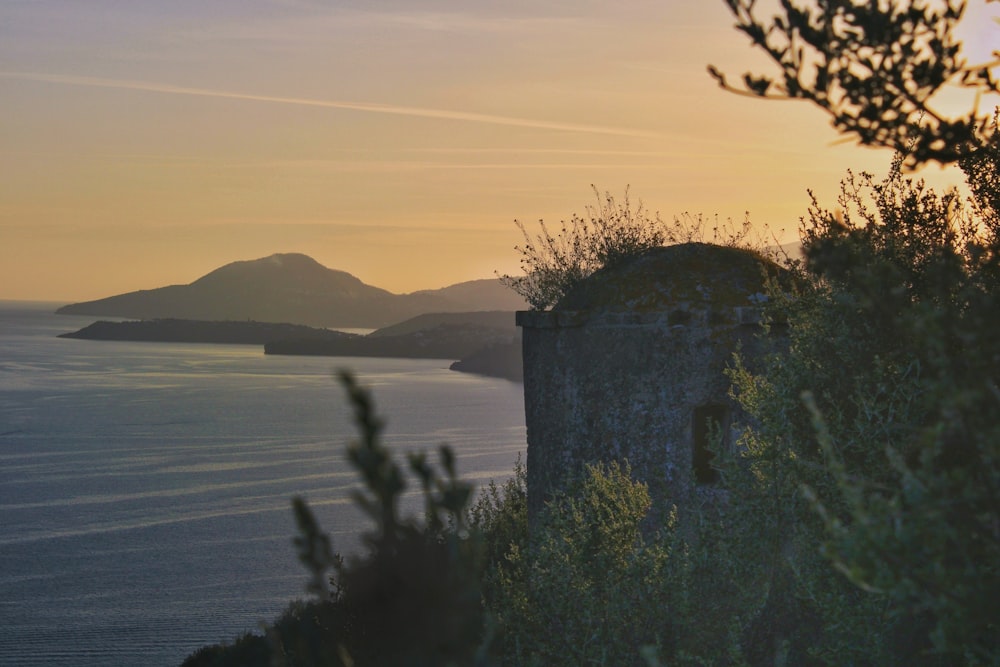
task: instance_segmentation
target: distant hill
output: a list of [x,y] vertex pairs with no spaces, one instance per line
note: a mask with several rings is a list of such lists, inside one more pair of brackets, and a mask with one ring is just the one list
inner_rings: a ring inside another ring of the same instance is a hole
[[311,336],[272,340],[265,345],[265,354],[337,356],[360,356],[434,358],[459,360],[474,354],[484,347],[520,341],[520,332],[514,324],[514,312],[488,312],[438,313],[421,315],[397,324],[379,329],[367,335],[335,338]]
[[[401,323],[377,330],[367,335],[352,334],[301,325],[264,323],[251,321],[208,321],[177,319],[157,319],[95,322],[75,332],[61,334],[60,338],[112,341],[248,344],[263,345],[266,354],[382,357],[430,358],[458,360],[472,356],[480,358],[479,350],[515,345],[520,349],[520,331],[514,327],[514,312],[476,312],[421,315]],[[469,367],[456,369],[494,374],[473,364]]]
[[524,299],[508,288],[502,285],[498,279],[483,279],[459,283],[436,290],[423,290],[409,294],[410,298],[425,295],[442,297],[452,302],[463,305],[462,310],[467,312],[483,310],[510,311],[524,310],[528,307]]
[[491,343],[452,363],[449,368],[457,371],[501,378],[517,382],[523,383],[523,372],[522,349],[520,337],[512,340]]
[[97,321],[75,332],[61,334],[57,337],[90,340],[155,342],[206,343],[264,345],[270,341],[291,339],[300,340],[350,340],[362,337],[357,335],[301,325],[265,323],[250,321],[206,321],[179,319],[150,319],[135,321]]
[[396,324],[377,329],[368,335],[372,338],[403,335],[419,331],[431,330],[443,326],[462,326],[496,330],[511,336],[519,336],[519,330],[516,324],[514,311],[485,311],[473,312],[434,313],[423,314]]
[[315,327],[378,328],[429,312],[453,312],[473,310],[513,310],[525,308],[524,302],[493,280],[472,281],[437,290],[427,290],[400,295],[366,284],[351,274],[325,267],[306,255],[289,252],[255,260],[234,262],[217,269],[189,284],[142,290],[62,307],[56,313],[142,319],[247,320],[262,322],[302,324]]

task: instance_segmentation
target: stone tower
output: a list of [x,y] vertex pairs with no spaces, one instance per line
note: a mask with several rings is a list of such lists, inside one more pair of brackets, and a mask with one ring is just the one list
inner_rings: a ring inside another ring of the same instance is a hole
[[[529,512],[536,513],[549,493],[561,487],[570,475],[580,474],[584,463],[628,459],[634,477],[647,483],[654,501],[685,506],[718,493],[717,477],[708,447],[714,434],[731,441],[730,427],[740,419],[739,408],[728,395],[729,382],[723,372],[738,348],[747,360],[763,353],[759,305],[766,299],[765,278],[782,272],[777,265],[750,251],[699,242],[653,249],[619,266],[598,271],[575,287],[550,311],[521,311],[516,322],[522,327],[525,405],[527,429],[527,477]],[[715,432],[707,424],[719,424]]]

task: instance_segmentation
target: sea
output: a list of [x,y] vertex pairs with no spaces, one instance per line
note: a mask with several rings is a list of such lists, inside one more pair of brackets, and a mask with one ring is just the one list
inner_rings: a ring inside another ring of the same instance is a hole
[[[51,303],[0,302],[0,666],[176,666],[201,646],[230,641],[275,619],[291,600],[306,598],[307,573],[295,556],[291,498],[305,497],[338,552],[355,555],[363,551],[361,535],[372,526],[350,498],[360,482],[346,459],[345,446],[356,434],[344,391],[333,375],[340,369],[350,370],[371,392],[385,423],[384,440],[402,465],[407,451],[424,450],[433,453],[445,442],[456,452],[460,475],[480,486],[507,478],[525,447],[523,393],[520,384],[450,371],[442,360],[268,356],[257,346],[86,341],[57,338],[57,334],[82,328],[96,318],[55,315]],[[419,496],[409,491],[408,511],[419,512]]]

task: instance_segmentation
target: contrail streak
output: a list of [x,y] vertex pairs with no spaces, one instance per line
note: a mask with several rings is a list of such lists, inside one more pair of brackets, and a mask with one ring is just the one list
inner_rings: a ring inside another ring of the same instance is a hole
[[28,72],[0,72],[0,77],[5,78],[68,85],[120,89],[170,94],[253,101],[348,110],[386,114],[539,129],[546,129],[571,132],[636,137],[661,138],[660,133],[604,126],[554,122],[497,115],[363,102],[355,102],[276,96],[186,87],[147,82]]

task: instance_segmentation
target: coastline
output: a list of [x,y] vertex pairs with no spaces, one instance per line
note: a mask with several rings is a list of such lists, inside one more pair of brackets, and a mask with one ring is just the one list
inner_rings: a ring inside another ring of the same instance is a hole
[[523,380],[520,358],[520,334],[515,327],[495,327],[496,314],[492,314],[486,324],[476,323],[487,319],[483,315],[464,321],[451,316],[444,322],[429,321],[424,327],[408,327],[406,322],[363,335],[293,324],[246,321],[212,321],[173,319],[130,320],[120,321],[99,320],[76,331],[59,334],[60,338],[102,341],[260,345],[265,355],[373,357],[453,360],[450,370],[519,382]]

